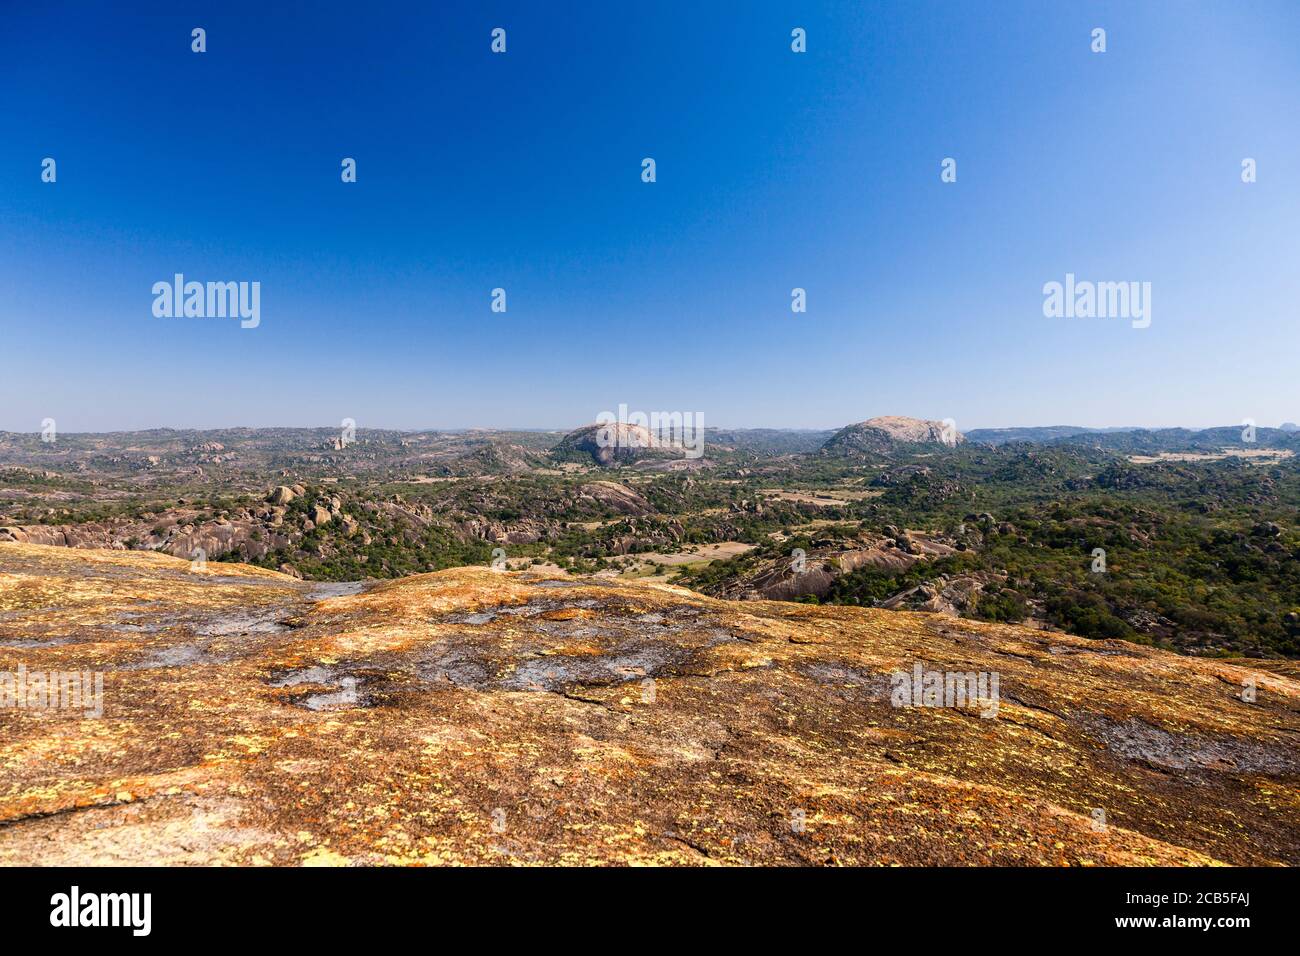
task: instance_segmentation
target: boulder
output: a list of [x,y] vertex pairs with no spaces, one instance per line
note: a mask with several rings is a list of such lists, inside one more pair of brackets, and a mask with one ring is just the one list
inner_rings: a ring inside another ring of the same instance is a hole
[[287,486],[278,486],[268,495],[266,501],[274,505],[286,505],[297,497],[297,493]]

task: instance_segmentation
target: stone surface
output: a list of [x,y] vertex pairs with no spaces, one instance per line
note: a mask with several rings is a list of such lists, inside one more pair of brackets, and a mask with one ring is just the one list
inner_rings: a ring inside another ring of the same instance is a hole
[[[209,563],[205,572],[162,554],[0,544],[0,670],[103,672],[103,717],[62,710],[0,709],[0,864],[447,864],[1291,864],[1299,860],[1300,686],[1290,672],[1184,657],[1127,644],[908,612],[718,600],[669,586],[463,568],[368,586],[316,585],[248,566]],[[1001,702],[991,718],[973,709],[891,707],[889,673],[920,661],[927,669],[997,672]],[[1253,680],[1255,703],[1240,699]]]
[[275,505],[286,505],[297,497],[297,494],[287,486],[277,486],[267,497],[267,501]]

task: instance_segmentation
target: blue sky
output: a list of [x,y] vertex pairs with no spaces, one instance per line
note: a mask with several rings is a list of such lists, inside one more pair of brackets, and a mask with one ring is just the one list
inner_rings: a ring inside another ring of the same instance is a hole
[[[299,425],[573,427],[625,402],[631,409],[701,411],[707,425],[831,427],[885,413],[956,419],[959,427],[1047,424],[1186,426],[1300,420],[1300,51],[1300,6],[1293,3],[385,3],[12,4],[3,13],[0,48],[0,429],[34,431],[50,416],[66,431],[172,426]],[[261,326],[244,331],[234,320],[153,317],[151,285],[180,271],[187,279],[261,282]],[[1152,283],[1152,323],[1043,317],[1042,285],[1070,272],[1084,279]],[[341,158],[357,158],[358,182],[340,182]],[[808,312],[790,312],[791,288],[807,289]],[[790,29],[806,28],[808,53],[790,51]],[[508,313],[490,311],[492,288],[507,289]],[[507,53],[490,52],[491,29],[507,29]],[[942,158],[957,159],[957,183],[940,182]],[[1241,183],[1242,158],[1257,159],[1258,182]],[[42,158],[57,159],[57,183],[41,183]],[[207,53],[190,52],[194,26],[207,29]],[[1107,52],[1090,52],[1090,31],[1106,28]],[[657,183],[641,183],[641,159],[656,159]]]

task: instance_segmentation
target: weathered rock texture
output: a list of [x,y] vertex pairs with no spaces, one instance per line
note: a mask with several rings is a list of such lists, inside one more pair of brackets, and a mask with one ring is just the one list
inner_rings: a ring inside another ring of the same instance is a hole
[[[1294,863],[1299,859],[1300,685],[1291,676],[1132,646],[906,612],[715,600],[668,586],[591,580],[548,580],[470,567],[375,585],[359,593],[237,565],[208,564],[206,572],[160,554],[0,544],[0,671],[103,671],[104,713],[0,709],[0,863],[517,864],[1125,864]],[[888,673],[919,661],[929,669],[998,672],[1001,700],[995,718],[967,708],[893,708]],[[1241,701],[1243,683],[1254,680],[1256,702]]]

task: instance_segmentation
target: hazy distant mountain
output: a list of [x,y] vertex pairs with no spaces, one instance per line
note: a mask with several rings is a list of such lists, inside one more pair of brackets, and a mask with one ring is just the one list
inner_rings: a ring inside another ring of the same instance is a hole
[[[1246,433],[1243,424],[1202,429],[1172,428],[1149,429],[1129,426],[1098,428],[1061,425],[1055,426],[972,429],[965,435],[973,443],[996,445],[1019,442],[1078,445],[1132,453],[1171,451],[1216,451],[1226,447],[1252,445],[1243,437]],[[1299,429],[1292,423],[1285,423],[1280,428],[1256,427],[1253,444],[1258,447],[1296,447],[1295,434]]]
[[990,444],[1001,444],[1011,442],[1032,442],[1039,443],[1101,430],[1075,426],[1059,425],[1057,426],[990,428],[974,429],[965,433],[968,440],[975,443]]
[[1225,448],[1295,448],[1300,445],[1300,435],[1279,428],[1255,427],[1252,436],[1242,424],[1196,430],[1183,428],[1136,429],[1117,431],[1091,431],[1058,439],[1051,443],[1061,445],[1079,445],[1129,453],[1145,453],[1195,451],[1219,451]]
[[724,446],[738,451],[772,455],[808,453],[817,452],[833,434],[833,430],[754,428],[716,429],[706,429],[707,443],[711,446]]

